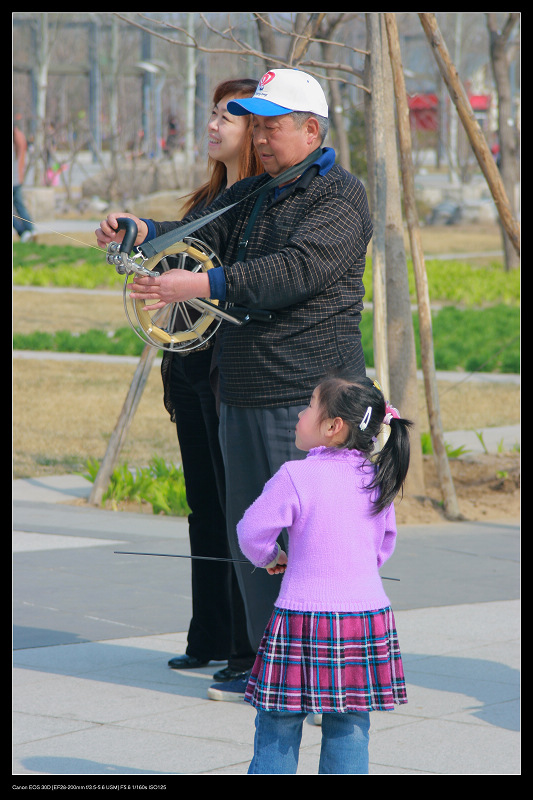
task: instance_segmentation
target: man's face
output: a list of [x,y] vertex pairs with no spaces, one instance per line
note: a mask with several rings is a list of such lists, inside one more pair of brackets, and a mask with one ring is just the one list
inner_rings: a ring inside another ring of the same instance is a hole
[[[290,115],[271,116],[261,116],[253,115],[253,141],[260,158],[266,170],[272,177],[276,177],[288,168],[302,161],[311,151],[310,144],[315,138],[310,135],[309,126],[312,118],[298,128]],[[315,142],[314,147],[318,146]]]

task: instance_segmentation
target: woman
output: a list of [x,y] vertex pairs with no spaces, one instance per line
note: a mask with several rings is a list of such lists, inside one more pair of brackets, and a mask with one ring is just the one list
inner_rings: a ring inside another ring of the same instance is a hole
[[[224,470],[218,437],[218,418],[215,396],[211,387],[214,337],[205,345],[187,354],[165,352],[162,365],[165,406],[176,425],[185,479],[187,499],[190,507],[189,526],[191,554],[226,558],[230,557],[226,531]],[[192,560],[192,617],[189,628],[186,652],[170,660],[169,667],[177,669],[199,668],[212,661],[228,661],[228,666],[214,674],[218,682],[238,679],[252,667],[255,655],[247,637],[244,609],[233,566],[223,562]],[[227,103],[235,97],[252,97],[258,81],[241,79],[225,81],[215,88],[211,117],[207,127],[209,180],[189,196],[183,210],[184,215],[208,205],[235,182],[264,171],[252,142],[251,117],[236,117],[227,112]]]

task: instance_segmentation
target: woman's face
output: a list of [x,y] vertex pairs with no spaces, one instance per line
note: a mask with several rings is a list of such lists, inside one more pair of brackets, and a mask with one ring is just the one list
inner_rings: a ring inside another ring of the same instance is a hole
[[232,94],[221,99],[213,108],[208,126],[208,152],[211,157],[226,164],[237,159],[246,139],[249,122],[247,116],[237,116],[230,114],[227,110],[227,103],[234,98]]

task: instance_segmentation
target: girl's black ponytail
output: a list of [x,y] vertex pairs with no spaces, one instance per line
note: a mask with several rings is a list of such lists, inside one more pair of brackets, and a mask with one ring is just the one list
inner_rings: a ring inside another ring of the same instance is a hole
[[378,514],[392,503],[397,494],[402,490],[408,471],[410,459],[410,443],[409,430],[414,423],[406,419],[393,417],[390,421],[390,434],[384,446],[373,459],[376,466],[376,475],[368,489],[379,489],[379,494],[375,501],[373,514]]
[[[390,505],[403,486],[409,466],[410,453],[409,429],[414,425],[411,421],[401,418],[398,412],[386,403],[382,390],[378,383],[367,377],[351,379],[343,375],[334,375],[321,382],[318,388],[323,419],[341,417],[348,428],[347,438],[339,447],[359,450],[376,466],[376,474],[368,490],[378,489],[372,514],[377,514]],[[383,423],[390,424],[390,434],[382,450],[373,456],[376,441]]]

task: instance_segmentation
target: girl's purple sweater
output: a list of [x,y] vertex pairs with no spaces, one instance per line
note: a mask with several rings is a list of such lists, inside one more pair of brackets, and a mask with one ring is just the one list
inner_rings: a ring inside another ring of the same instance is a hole
[[394,508],[393,504],[376,516],[372,516],[372,499],[376,496],[365,488],[374,478],[374,468],[360,451],[319,447],[310,451],[304,460],[286,462],[266,484],[260,497],[250,506],[237,526],[240,547],[245,556],[258,567],[266,567],[277,555],[276,540],[283,528],[287,528],[289,536],[288,563],[276,603],[277,607],[299,611],[326,611],[349,612],[386,608],[390,603],[382,585],[378,570],[393,553],[397,534]]

